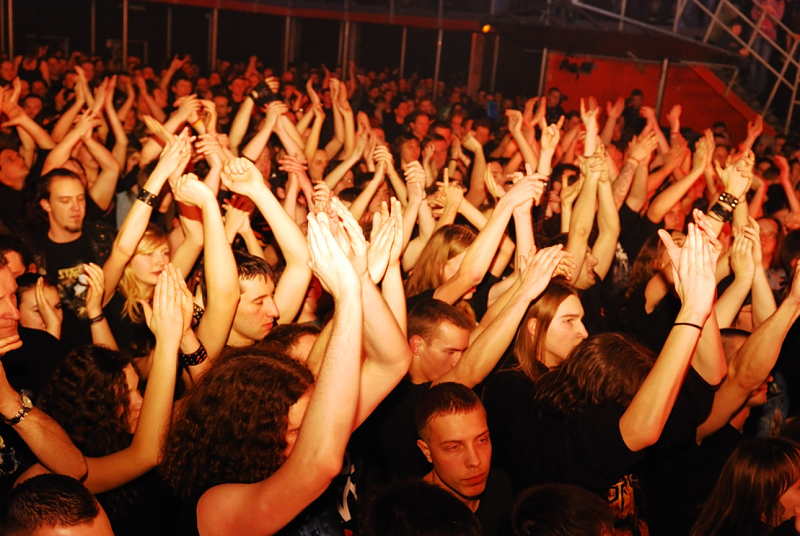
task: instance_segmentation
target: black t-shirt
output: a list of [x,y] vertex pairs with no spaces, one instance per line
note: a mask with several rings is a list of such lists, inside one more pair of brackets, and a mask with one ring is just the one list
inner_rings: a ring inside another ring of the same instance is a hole
[[624,321],[627,332],[657,354],[660,352],[673,326],[681,307],[681,300],[670,290],[656,306],[652,312],[648,314],[645,309],[646,302],[645,293],[647,281],[633,290],[627,304]]
[[23,344],[19,349],[8,352],[0,358],[10,385],[17,391],[24,389],[35,403],[43,387],[48,381],[56,365],[63,355],[63,348],[57,339],[45,331],[25,328],[20,326],[18,332]]
[[492,466],[507,468],[513,425],[516,420],[530,414],[531,410],[531,404],[536,384],[522,372],[515,370],[506,370],[498,372],[490,377],[483,390],[483,404],[486,411],[492,442]]
[[[350,450],[363,464],[362,478],[357,487],[369,494],[378,486],[395,478],[422,477],[430,471],[431,467],[417,445],[418,438],[415,421],[415,414],[417,403],[431,386],[431,382],[415,384],[404,378],[381,403],[357,431],[361,448]],[[364,498],[360,492],[359,497]]]
[[663,228],[663,223],[654,223],[646,216],[642,216],[630,209],[626,203],[623,204],[619,211],[620,224],[621,228],[619,242],[628,256],[631,265],[635,260],[646,240],[656,233],[659,229]]
[[104,309],[109,326],[120,350],[127,353],[133,357],[147,356],[155,346],[155,337],[145,323],[136,323],[128,316],[123,316],[123,310],[126,300],[120,292],[116,292]]
[[503,469],[492,467],[487,482],[484,492],[480,499],[479,505],[475,513],[481,525],[484,536],[495,536],[509,533],[511,508],[513,503],[513,498],[511,487],[510,477]]
[[96,258],[89,237],[83,232],[78,239],[67,243],[56,243],[46,237],[44,250],[46,261],[47,273],[57,284],[57,288],[64,307],[68,308],[80,318],[86,318],[85,307],[86,292],[88,288],[86,278],[84,274],[83,264],[92,262],[100,264]]

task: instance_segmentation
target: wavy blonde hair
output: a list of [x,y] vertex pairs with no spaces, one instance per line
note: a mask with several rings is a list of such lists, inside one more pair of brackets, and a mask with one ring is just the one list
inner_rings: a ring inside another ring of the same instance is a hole
[[[145,322],[144,315],[139,300],[152,301],[154,287],[149,287],[144,293],[135,275],[131,261],[129,261],[124,270],[117,289],[126,298],[122,314],[123,318],[127,316],[134,322],[139,323]],[[138,244],[134,255],[152,253],[167,244],[167,234],[161,229],[151,223],[146,230]]]

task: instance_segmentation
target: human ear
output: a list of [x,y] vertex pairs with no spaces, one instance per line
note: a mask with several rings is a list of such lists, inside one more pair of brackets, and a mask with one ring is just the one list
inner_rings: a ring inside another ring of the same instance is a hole
[[40,205],[45,212],[50,213],[50,203],[48,199],[41,199],[40,201]]
[[420,355],[424,348],[424,340],[418,335],[413,335],[410,340],[409,343],[410,348],[413,354]]
[[432,459],[430,453],[430,449],[428,445],[422,439],[418,439],[417,442],[417,446],[418,446],[429,463],[432,463]]
[[537,319],[533,318],[531,318],[528,322],[526,328],[527,326],[528,333],[532,336],[536,335],[535,334],[536,329],[537,325]]

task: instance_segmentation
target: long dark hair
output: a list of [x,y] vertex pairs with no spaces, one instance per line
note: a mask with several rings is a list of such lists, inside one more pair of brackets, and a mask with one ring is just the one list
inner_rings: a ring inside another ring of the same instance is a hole
[[697,522],[691,531],[690,536],[747,536],[768,534],[772,528],[780,524],[784,513],[780,498],[788,489],[800,480],[800,445],[785,438],[762,438],[752,440],[739,445],[728,458],[717,483]]
[[618,333],[602,333],[586,339],[574,349],[562,365],[542,375],[538,380],[533,405],[541,417],[562,418],[581,411],[590,406],[599,406],[614,402],[627,407],[651,370],[654,359],[652,352],[626,335]]
[[161,469],[165,479],[181,498],[188,499],[222,483],[251,483],[260,481],[271,475],[284,463],[289,409],[313,386],[313,375],[304,365],[284,355],[253,347],[235,350],[232,355],[220,357],[182,401],[165,440]]

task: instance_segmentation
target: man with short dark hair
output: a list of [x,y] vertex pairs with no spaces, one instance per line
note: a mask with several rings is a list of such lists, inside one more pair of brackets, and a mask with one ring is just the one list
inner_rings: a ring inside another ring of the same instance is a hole
[[468,506],[477,515],[486,536],[498,534],[501,525],[508,520],[512,498],[510,479],[503,470],[491,468],[492,447],[485,410],[480,400],[474,392],[466,386],[452,382],[444,382],[431,387],[418,403],[416,411],[416,422],[419,438],[417,445],[433,468],[423,479],[427,482],[436,485],[449,492]]
[[2,511],[2,533],[7,536],[40,536],[53,535],[76,536],[113,536],[113,531],[106,513],[88,489],[75,479],[61,475],[46,474],[36,476],[20,484],[9,494]]

